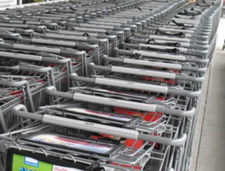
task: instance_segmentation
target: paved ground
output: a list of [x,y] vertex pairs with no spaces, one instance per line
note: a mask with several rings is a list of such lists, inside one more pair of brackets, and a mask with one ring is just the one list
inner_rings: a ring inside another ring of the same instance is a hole
[[212,63],[209,71],[206,77],[206,81],[203,90],[203,96],[201,102],[201,106],[198,118],[198,122],[197,126],[194,140],[193,151],[191,160],[190,171],[225,171],[225,51],[221,50],[224,41],[225,35],[225,19],[222,19],[219,26],[218,32],[217,49],[214,55]]
[[200,142],[196,166],[196,171],[225,171],[225,51],[217,50],[214,56],[213,62],[211,67],[211,71],[209,73],[209,79],[208,92],[206,92],[206,101],[204,113],[202,129],[200,137]]

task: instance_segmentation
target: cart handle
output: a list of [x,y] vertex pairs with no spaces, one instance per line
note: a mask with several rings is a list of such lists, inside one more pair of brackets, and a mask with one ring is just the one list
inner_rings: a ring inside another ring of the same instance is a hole
[[150,112],[148,111],[155,112],[165,113],[178,116],[183,116],[192,117],[195,113],[195,108],[190,109],[192,110],[185,111],[170,109],[163,106],[152,104],[140,103],[131,101],[116,99],[104,97],[99,97],[99,96],[83,94],[79,92],[71,93],[67,92],[63,92],[57,91],[55,87],[54,86],[50,86],[45,89],[45,90],[47,94],[53,96],[57,96],[67,98],[76,101],[80,101],[94,103],[112,106],[115,106],[127,108],[136,110],[145,111]]
[[21,38],[21,35],[19,33],[15,33],[8,31],[5,29],[0,29],[0,37],[3,38],[8,38],[17,40],[17,39]]
[[85,42],[77,42],[76,45],[77,47],[85,49],[94,49],[98,48],[98,44],[89,44]]
[[160,78],[171,79],[184,80],[196,82],[202,82],[204,79],[204,77],[195,77],[179,75],[177,74],[168,72],[160,71],[145,69],[139,69],[127,67],[115,66],[103,66],[95,65],[94,63],[90,63],[89,66],[95,69],[104,70],[119,73],[130,74],[143,76],[147,76]]
[[175,55],[165,54],[161,54],[156,52],[152,52],[140,50],[126,50],[115,48],[115,51],[121,54],[127,54],[132,55],[139,54],[146,57],[156,58],[163,59],[177,60],[180,61],[186,61],[186,57],[182,55]]
[[16,53],[8,52],[0,51],[0,56],[2,57],[11,58],[23,60],[39,61],[42,61],[43,57],[43,56],[34,55],[28,54]]
[[53,69],[50,67],[46,67],[38,66],[30,64],[24,63],[20,63],[19,65],[19,69],[22,70],[31,71],[43,73],[49,73],[50,77],[51,85],[55,86],[55,80],[53,72]]
[[57,116],[46,114],[30,113],[26,111],[26,107],[25,106],[20,104],[20,105],[15,106],[12,110],[16,115],[22,117],[36,120],[41,122],[58,126],[68,127],[70,128],[79,129],[92,132],[107,134],[118,136],[131,139],[149,141],[151,142],[163,144],[175,146],[183,146],[187,138],[187,135],[185,134],[180,138],[176,139],[172,139],[161,137],[157,137],[153,135],[151,135],[140,133],[138,131],[125,128],[121,128],[113,126],[111,126],[84,121],[77,120],[75,119],[71,119]]
[[19,87],[23,86],[27,84],[29,85],[28,81],[24,80],[20,81],[14,81],[0,80],[0,85],[8,86],[15,87]]
[[49,72],[53,69],[50,67],[46,67],[34,65],[26,63],[21,62],[18,66],[19,71],[20,70],[24,70],[38,72],[42,73]]
[[185,61],[204,63],[208,63],[209,60],[207,59],[195,59],[194,57],[194,59],[186,57],[182,55],[174,55],[159,53],[146,51],[140,50],[125,50],[116,48],[114,49],[117,53],[125,55],[137,55],[137,54],[142,56],[152,58],[165,59],[181,61]]
[[135,59],[129,58],[129,56],[114,57],[110,57],[106,55],[103,55],[102,58],[109,61],[113,61],[127,64],[131,64],[145,66],[156,67],[160,68],[164,68],[180,70],[186,70],[190,71],[203,72],[205,73],[207,70],[206,66],[205,68],[189,67],[183,66],[180,64],[167,63],[151,61],[145,60]]
[[194,97],[198,97],[200,95],[201,91],[201,90],[193,92],[194,91],[190,91],[179,89],[171,88],[167,86],[153,85],[155,84],[137,82],[133,81],[129,81],[120,79],[107,78],[103,77],[93,77],[95,78],[79,76],[75,73],[70,74],[70,78],[74,80],[81,81],[98,84],[102,85],[106,85],[110,86],[127,88],[131,89],[148,91],[151,92],[158,92],[168,94],[182,95]]
[[79,55],[84,53],[84,51],[79,52],[79,51],[67,48],[56,48],[55,46],[55,48],[44,46],[40,46],[34,45],[24,44],[14,43],[13,45],[12,43],[12,48],[25,50],[29,50],[29,51],[31,50],[44,52],[51,53],[59,54],[72,55]]
[[[36,55],[28,54],[16,53],[1,51],[0,52],[0,56],[3,57],[16,59],[25,60],[38,61],[42,61],[53,62],[58,63],[71,65],[70,68],[71,66],[72,68],[72,64],[68,64],[71,63],[71,59],[62,57],[54,54],[55,55],[53,55],[49,53],[42,53],[42,55]],[[54,56],[59,57],[61,58],[57,59],[59,58],[54,58]]]
[[183,69],[182,66],[183,65],[178,64],[168,63],[158,62],[145,60],[133,59],[129,58],[129,56],[127,56],[123,57],[123,56],[119,58],[114,57],[110,57],[106,55],[103,55],[102,58],[107,60],[110,61],[123,62],[121,63],[132,64],[145,66],[156,67],[167,68],[171,69],[175,69],[179,70]]

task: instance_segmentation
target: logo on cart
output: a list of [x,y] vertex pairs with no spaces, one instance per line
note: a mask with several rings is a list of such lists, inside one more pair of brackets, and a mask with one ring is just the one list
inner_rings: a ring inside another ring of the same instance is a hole
[[18,170],[21,171],[36,171],[36,170],[24,168],[25,167],[22,167]]

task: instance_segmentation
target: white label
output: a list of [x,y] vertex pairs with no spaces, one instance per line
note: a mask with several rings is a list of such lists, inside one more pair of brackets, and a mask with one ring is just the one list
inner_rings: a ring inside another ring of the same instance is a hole
[[30,163],[37,164],[38,164],[38,160],[35,159],[30,157],[25,157],[25,161]]
[[104,166],[105,171],[114,171],[116,169],[106,166]]
[[54,165],[53,166],[53,170],[51,171],[81,171],[83,170],[73,168],[65,167]]

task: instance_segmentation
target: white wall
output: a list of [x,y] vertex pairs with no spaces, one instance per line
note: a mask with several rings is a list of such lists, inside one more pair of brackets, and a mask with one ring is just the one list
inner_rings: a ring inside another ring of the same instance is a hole
[[0,0],[0,8],[8,7],[14,5],[16,5],[17,0]]
[[224,43],[225,37],[225,30],[224,32],[225,28],[225,18],[221,18],[220,21],[218,28],[217,35],[217,41],[216,48],[218,49],[222,49]]

